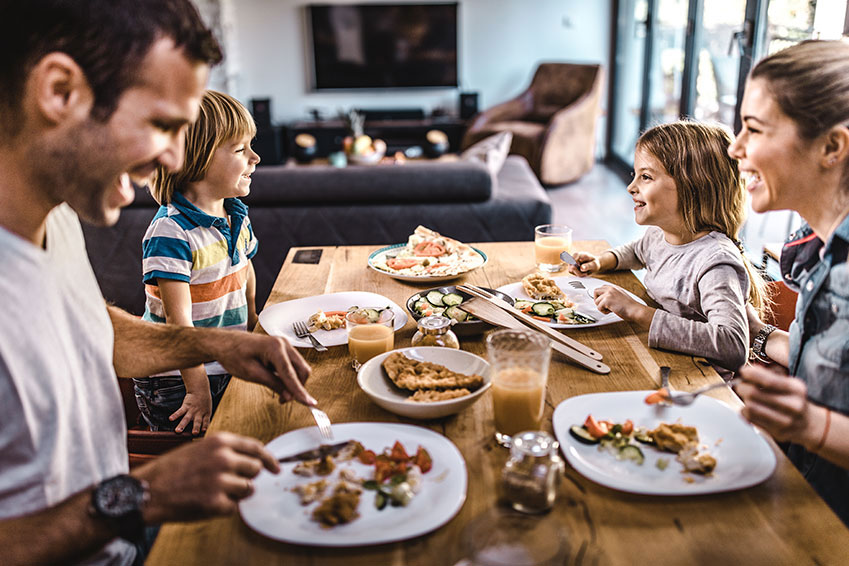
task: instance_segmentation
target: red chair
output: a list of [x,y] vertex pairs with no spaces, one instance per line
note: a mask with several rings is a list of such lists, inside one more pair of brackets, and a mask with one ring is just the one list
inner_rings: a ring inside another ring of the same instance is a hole
[[151,431],[142,418],[136,403],[132,380],[125,378],[118,378],[126,415],[128,432],[127,440],[130,468],[143,464],[172,449],[191,441],[194,437],[189,433],[176,434],[170,431]]
[[772,311],[766,318],[765,322],[771,324],[784,331],[788,331],[791,323],[795,317],[795,307],[798,294],[789,288],[781,281],[772,281],[767,284],[772,302]]

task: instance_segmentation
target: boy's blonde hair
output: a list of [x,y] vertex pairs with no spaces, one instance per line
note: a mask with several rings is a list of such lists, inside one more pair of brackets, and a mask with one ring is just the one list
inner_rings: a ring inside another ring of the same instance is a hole
[[174,173],[168,172],[163,166],[158,167],[153,181],[152,194],[159,204],[170,204],[175,192],[183,192],[190,183],[200,181],[205,177],[215,151],[225,142],[249,135],[253,138],[256,134],[256,124],[246,108],[234,98],[226,94],[211,90],[207,90],[202,97],[198,119],[188,128],[185,146],[185,161],[182,168]]
[[738,237],[746,215],[745,207],[746,201],[745,190],[739,174],[738,161],[728,155],[728,148],[732,142],[732,136],[725,127],[691,121],[680,121],[652,127],[640,136],[635,147],[647,152],[657,159],[674,181],[677,189],[680,211],[687,229],[693,233],[712,231],[723,233],[735,243],[740,250],[750,281],[749,300],[760,314],[764,314],[768,301],[764,279],[743,254],[743,249]]

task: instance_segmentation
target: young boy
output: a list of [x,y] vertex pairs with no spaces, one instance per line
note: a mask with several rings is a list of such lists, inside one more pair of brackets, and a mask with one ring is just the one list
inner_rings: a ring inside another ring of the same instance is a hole
[[[256,324],[255,293],[255,274],[250,260],[256,253],[258,244],[247,216],[247,208],[238,198],[250,193],[251,175],[260,159],[249,145],[257,129],[247,110],[231,96],[207,90],[201,102],[199,118],[187,131],[186,160],[182,169],[173,174],[160,167],[154,180],[153,195],[161,206],[146,232],[143,243],[143,275],[146,291],[145,320],[201,327],[215,327],[249,330]],[[153,430],[173,430],[179,434],[189,426],[195,435],[205,431],[230,378],[219,363],[212,363],[134,380],[137,403],[143,416]]]

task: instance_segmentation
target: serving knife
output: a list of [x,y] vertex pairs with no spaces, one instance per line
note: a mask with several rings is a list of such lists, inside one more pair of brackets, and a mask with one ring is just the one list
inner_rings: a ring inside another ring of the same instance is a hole
[[348,440],[340,443],[329,445],[321,445],[316,448],[300,452],[293,455],[283,457],[278,459],[278,463],[285,463],[321,459],[327,456],[332,456],[337,454],[353,441]]

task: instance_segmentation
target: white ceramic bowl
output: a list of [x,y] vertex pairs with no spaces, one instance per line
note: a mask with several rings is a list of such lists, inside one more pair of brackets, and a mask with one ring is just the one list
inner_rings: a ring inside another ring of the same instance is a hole
[[[402,416],[418,419],[436,419],[457,413],[475,403],[491,385],[490,367],[487,361],[476,355],[465,351],[439,347],[413,347],[399,349],[379,355],[362,365],[357,376],[359,386],[376,404],[389,411]],[[400,352],[412,359],[440,364],[455,372],[467,374],[478,374],[484,378],[484,385],[467,396],[449,400],[426,403],[406,401],[407,397],[412,394],[396,387],[390,380],[382,368],[382,361],[393,352]]]

